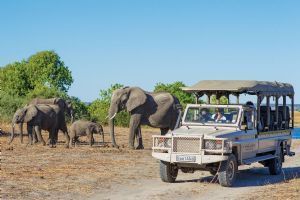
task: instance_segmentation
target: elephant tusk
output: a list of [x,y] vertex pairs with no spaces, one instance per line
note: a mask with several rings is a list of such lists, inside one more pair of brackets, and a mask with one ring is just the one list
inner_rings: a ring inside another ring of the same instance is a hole
[[110,119],[110,120],[114,119],[117,113],[115,113]]

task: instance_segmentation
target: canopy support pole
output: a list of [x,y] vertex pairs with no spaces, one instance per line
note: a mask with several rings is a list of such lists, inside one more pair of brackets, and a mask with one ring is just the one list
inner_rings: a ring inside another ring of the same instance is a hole
[[258,134],[260,132],[261,124],[260,116],[261,112],[260,114],[261,110],[260,108],[261,100],[261,96],[258,95],[257,98],[257,128]]
[[275,98],[275,120],[276,122],[275,123],[276,127],[275,127],[277,131],[279,127],[279,113],[278,102],[279,98],[277,95]]
[[292,128],[294,128],[294,95],[292,95],[291,99],[292,103],[291,101],[292,105],[291,106],[292,118]]
[[236,98],[236,104],[239,104],[239,94],[237,94],[236,96],[237,100]]
[[270,96],[267,96],[267,122],[266,126],[268,127],[268,132],[270,129]]
[[283,126],[285,130],[287,127],[287,116],[286,109],[287,111],[286,106],[286,96],[283,96],[283,120],[281,120],[285,123],[283,125],[285,126]]

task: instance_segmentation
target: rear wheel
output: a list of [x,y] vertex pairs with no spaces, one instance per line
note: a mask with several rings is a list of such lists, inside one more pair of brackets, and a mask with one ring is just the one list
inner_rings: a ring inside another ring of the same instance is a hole
[[174,165],[168,162],[160,161],[160,177],[163,182],[174,183],[177,177],[178,173],[178,168]]
[[268,165],[269,171],[271,175],[277,175],[281,174],[282,170],[282,166],[283,154],[281,149],[278,156],[279,157],[277,157],[273,159],[269,160]]
[[218,175],[219,182],[222,186],[226,187],[230,187],[233,186],[234,182],[236,178],[236,176],[238,169],[236,158],[233,154],[231,154],[226,161],[222,161],[221,164],[220,169]]

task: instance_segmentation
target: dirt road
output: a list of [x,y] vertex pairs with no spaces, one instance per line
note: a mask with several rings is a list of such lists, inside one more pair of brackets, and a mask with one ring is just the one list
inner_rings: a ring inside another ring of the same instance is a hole
[[[116,128],[117,142],[122,146],[119,150],[103,146],[102,144],[96,144],[96,146],[91,148],[85,143],[85,138],[80,138],[83,142],[81,146],[77,148],[67,149],[63,148],[63,140],[62,133],[60,137],[61,143],[57,148],[51,149],[47,147],[36,145],[32,146],[20,145],[18,137],[11,146],[7,145],[7,136],[0,137],[2,155],[1,162],[1,177],[0,186],[1,192],[0,199],[93,199],[196,199],[238,199],[241,197],[251,199],[252,194],[258,194],[258,192],[268,188],[270,184],[283,182],[286,180],[297,178],[300,173],[300,141],[295,142],[294,149],[298,153],[295,157],[287,159],[284,165],[284,175],[278,176],[270,176],[267,169],[258,165],[241,167],[235,187],[229,188],[222,187],[217,183],[209,183],[213,177],[208,172],[197,172],[193,174],[184,174],[180,172],[176,183],[171,184],[163,183],[159,178],[159,165],[157,161],[151,157],[151,135],[157,133],[157,129],[143,129],[143,135],[146,149],[141,151],[133,151],[126,148],[128,139],[128,129],[124,128]],[[111,140],[106,134],[106,141]],[[100,141],[100,137],[96,137],[96,141]],[[47,133],[43,135],[47,138]],[[105,128],[106,133],[109,129]]]
[[[192,174],[186,174],[180,173],[178,177],[177,182],[172,184],[164,183],[157,177],[149,178],[148,179],[142,178],[139,180],[133,180],[128,183],[130,184],[117,184],[109,193],[92,195],[91,199],[138,199],[199,199],[209,199],[213,200],[218,199],[252,199],[251,195],[258,191],[264,190],[264,187],[268,187],[268,185],[282,182],[299,177],[300,173],[300,143],[296,141],[297,147],[293,150],[297,150],[298,155],[291,158],[287,158],[284,164],[283,175],[279,176],[270,176],[267,168],[263,168],[259,163],[251,166],[243,166],[239,168],[240,170],[235,186],[231,188],[222,187],[217,183],[210,183],[213,177],[207,172],[199,172]],[[155,170],[158,175],[158,163],[155,165],[151,165],[151,170]],[[149,173],[148,169],[150,166],[148,166],[145,172]]]

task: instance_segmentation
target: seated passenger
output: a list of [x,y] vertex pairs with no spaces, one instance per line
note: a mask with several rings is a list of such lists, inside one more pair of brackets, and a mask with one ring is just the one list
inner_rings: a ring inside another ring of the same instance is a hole
[[206,108],[202,108],[200,111],[200,113],[201,117],[200,117],[202,122],[206,122],[211,118],[210,115],[209,110]]
[[212,115],[212,120],[213,118],[215,122],[221,121],[225,121],[226,119],[226,117],[222,114],[224,113],[224,109],[220,108],[216,108],[215,113],[216,114]]

